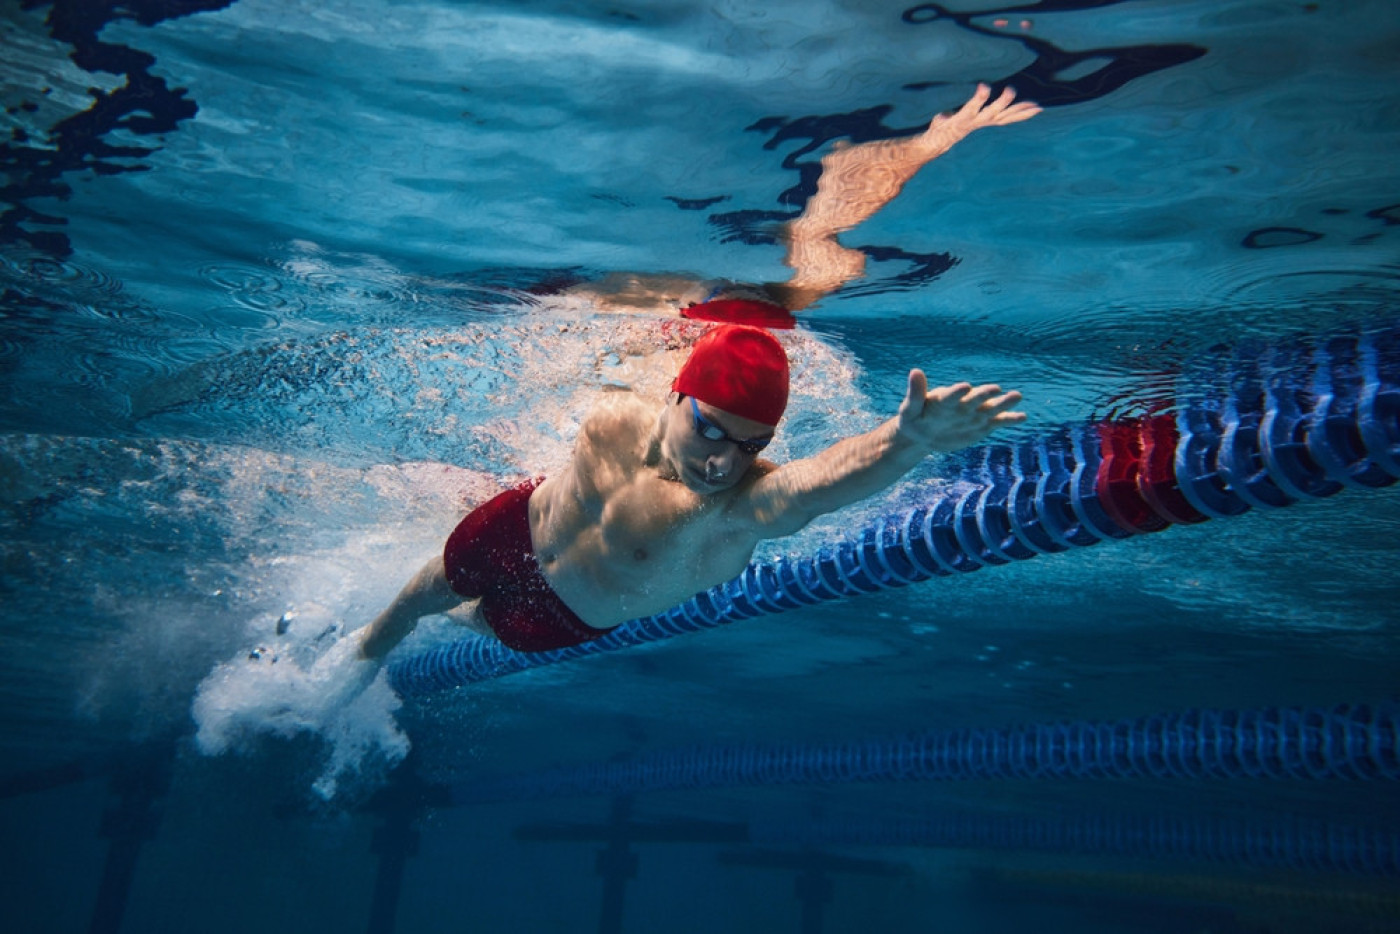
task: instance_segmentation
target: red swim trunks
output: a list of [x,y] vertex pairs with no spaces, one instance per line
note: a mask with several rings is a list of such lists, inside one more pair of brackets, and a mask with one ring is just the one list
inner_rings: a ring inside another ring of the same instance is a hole
[[540,480],[532,480],[503,492],[468,514],[450,535],[444,549],[445,574],[452,589],[465,598],[481,598],[480,613],[503,644],[520,652],[539,652],[575,645],[604,636],[607,631],[588,626],[562,602],[543,576],[533,550],[528,511],[529,496]]

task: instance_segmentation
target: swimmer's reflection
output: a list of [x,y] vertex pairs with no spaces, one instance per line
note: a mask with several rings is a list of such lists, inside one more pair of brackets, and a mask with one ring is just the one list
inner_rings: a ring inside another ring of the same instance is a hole
[[961,110],[935,118],[919,136],[838,148],[823,159],[818,191],[784,233],[793,276],[785,283],[749,287],[635,277],[592,286],[595,297],[620,307],[673,300],[687,318],[723,321],[697,341],[659,412],[630,393],[609,393],[585,416],[569,466],[555,475],[505,491],[468,515],[448,538],[443,554],[430,560],[382,614],[355,635],[360,657],[376,664],[428,614],[447,613],[521,651],[544,651],[595,639],[627,620],[661,612],[743,571],[759,541],[794,534],[813,519],[886,489],[929,454],[977,443],[996,428],[1025,419],[1014,408],[1021,396],[992,385],[958,383],[929,390],[923,371],[911,369],[898,413],[873,431],[840,441],[816,456],[779,466],[760,457],[780,423],[788,395],[789,365],[782,344],[765,328],[791,326],[792,314],[863,273],[865,256],[838,243],[837,235],[869,217],[894,197],[921,167],[976,129],[1022,122],[1040,112],[1035,104],[1015,101],[1010,89],[994,100],[981,85]]

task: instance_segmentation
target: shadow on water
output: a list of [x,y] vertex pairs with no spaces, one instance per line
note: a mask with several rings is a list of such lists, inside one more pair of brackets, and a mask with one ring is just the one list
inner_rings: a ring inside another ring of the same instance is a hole
[[[132,20],[149,27],[169,19],[226,8],[236,0],[26,0],[20,0],[20,9],[27,12],[45,11],[44,26],[51,40],[71,47],[70,60],[86,72],[122,77],[123,85],[107,91],[92,87],[89,108],[57,119],[37,140],[20,128],[0,145],[0,162],[11,175],[0,196],[8,205],[0,215],[0,242],[23,242],[61,259],[73,252],[68,237],[59,229],[65,220],[28,207],[24,202],[39,198],[69,199],[74,193],[64,176],[85,172],[106,175],[147,170],[141,160],[155,151],[155,146],[119,144],[110,139],[120,133],[159,138],[196,114],[197,106],[184,89],[173,87],[152,71],[156,59],[145,51],[101,40],[98,35],[111,21]],[[49,109],[39,102],[54,92],[47,86],[31,90],[34,96],[6,106],[9,112],[36,114]]]

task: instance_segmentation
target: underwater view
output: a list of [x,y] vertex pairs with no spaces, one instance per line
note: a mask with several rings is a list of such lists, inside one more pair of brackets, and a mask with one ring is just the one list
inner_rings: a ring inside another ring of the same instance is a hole
[[[1069,932],[1400,933],[1400,149],[1400,7],[1389,0],[1049,0],[913,4],[867,0],[0,0],[0,605],[0,882],[6,931],[29,932]],[[488,571],[463,530],[507,499],[515,511],[478,538],[528,560]],[[498,606],[545,618],[570,632],[509,630]]]

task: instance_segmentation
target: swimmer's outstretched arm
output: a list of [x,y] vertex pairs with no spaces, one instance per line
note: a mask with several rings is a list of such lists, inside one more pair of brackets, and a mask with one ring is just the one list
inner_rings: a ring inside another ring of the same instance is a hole
[[793,534],[817,517],[862,500],[889,487],[932,452],[957,450],[978,442],[998,428],[1023,422],[1027,416],[1013,408],[1023,399],[1018,392],[1003,392],[998,385],[973,386],[964,382],[929,390],[925,374],[916,368],[909,373],[907,392],[896,416],[870,432],[841,441],[815,456],[781,466],[755,482],[747,497],[758,538],[774,538]]
[[1009,88],[989,103],[990,87],[980,83],[972,97],[955,113],[937,115],[921,135],[899,139],[875,141],[856,145],[839,143],[821,160],[822,170],[816,194],[810,199],[801,216],[786,227],[788,250],[785,263],[794,269],[794,276],[785,283],[765,285],[765,289],[793,311],[802,308],[864,273],[865,254],[839,245],[835,235],[862,223],[895,197],[921,167],[949,150],[958,142],[977,129],[1023,122],[1041,112],[1040,106],[1030,102],[1015,102],[1015,91]]
[[445,613],[463,603],[463,598],[452,590],[447,580],[442,556],[438,555],[427,563],[409,582],[390,605],[362,631],[359,654],[362,658],[380,660],[413,631],[419,619],[426,616]]

